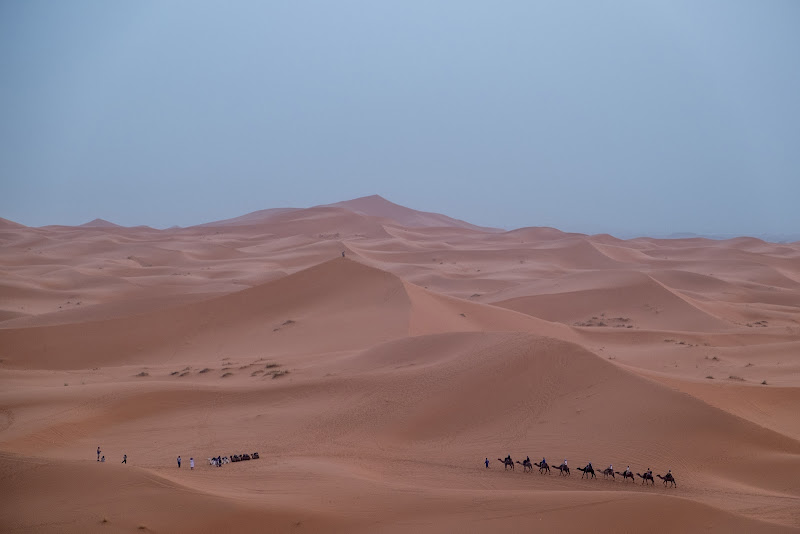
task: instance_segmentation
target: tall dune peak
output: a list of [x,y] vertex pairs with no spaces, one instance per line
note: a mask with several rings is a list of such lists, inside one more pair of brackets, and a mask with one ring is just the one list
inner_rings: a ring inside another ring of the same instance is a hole
[[495,232],[500,230],[493,228],[482,227],[438,213],[420,211],[394,203],[377,194],[326,205],[324,207],[335,207],[344,208],[359,214],[384,218],[394,221],[404,226],[413,227],[453,227],[469,229],[479,231],[488,231]]
[[111,222],[100,218],[97,218],[81,225],[81,227],[102,228],[120,228],[121,226],[117,224]]

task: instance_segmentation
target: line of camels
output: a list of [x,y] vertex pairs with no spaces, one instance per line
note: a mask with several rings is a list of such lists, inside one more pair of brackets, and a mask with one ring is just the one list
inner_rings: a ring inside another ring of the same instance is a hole
[[[532,472],[534,465],[539,469],[540,474],[550,474],[551,466],[546,463],[543,458],[542,462],[532,462],[527,458],[521,462],[517,461],[516,463],[523,466],[524,472]],[[634,473],[627,469],[623,472],[615,471],[610,467],[599,471],[603,474],[604,478],[612,477],[614,479],[616,474],[622,476],[624,481],[630,478],[632,482],[635,482]],[[677,487],[675,479],[670,470],[670,472],[663,476],[657,473],[656,477],[662,480],[665,487]],[[590,463],[584,467],[577,467],[577,470],[583,472],[581,478],[596,478],[595,470]],[[655,484],[654,477],[652,472],[649,468],[644,474],[636,473],[636,476],[642,479],[643,485],[649,482],[653,485]],[[566,463],[556,466],[551,467],[558,470],[560,476],[570,476],[570,470]],[[509,455],[507,458],[497,460],[504,464],[505,471],[509,468],[514,469],[514,462]]]

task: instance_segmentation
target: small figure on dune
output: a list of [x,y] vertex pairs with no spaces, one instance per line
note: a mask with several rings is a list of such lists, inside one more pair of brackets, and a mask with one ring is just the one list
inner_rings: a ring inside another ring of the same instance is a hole
[[126,464],[127,464],[127,454],[124,454],[123,457],[123,459],[121,463]]
[[194,468],[194,460],[192,456],[190,459],[190,470],[193,470]]
[[105,456],[103,455],[100,460],[101,463],[104,463],[105,461]]
[[179,469],[181,466],[181,457],[180,454],[177,458],[177,463]]
[[487,456],[485,459],[485,468],[487,468],[488,470],[490,462],[489,461]]
[[341,257],[345,257],[345,251],[342,251],[341,255],[343,256]]
[[101,451],[100,447],[98,445],[97,450],[97,461],[100,461]]

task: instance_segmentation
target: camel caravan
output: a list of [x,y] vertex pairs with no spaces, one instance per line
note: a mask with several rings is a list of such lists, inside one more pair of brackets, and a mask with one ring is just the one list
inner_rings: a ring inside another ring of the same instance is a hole
[[259,452],[255,452],[251,455],[246,453],[239,455],[234,454],[229,457],[227,456],[223,457],[219,456],[211,458],[208,458],[209,465],[217,467],[220,467],[224,464],[235,462],[245,461],[253,459],[259,459]]
[[[544,457],[541,462],[532,462],[528,456],[521,462],[516,460],[516,464],[523,465],[523,472],[532,472],[534,466],[538,468],[540,474],[550,474],[551,466],[547,464]],[[634,474],[630,469],[630,465],[623,472],[613,471],[613,464],[608,467],[599,471],[606,479],[610,477],[615,480],[617,474],[623,477],[623,481],[631,480],[631,482],[635,482]],[[576,468],[582,472],[581,478],[597,478],[595,469],[593,467],[591,461],[585,466]],[[670,469],[665,476],[658,474],[654,476],[662,480],[665,487],[677,487],[676,481]],[[636,473],[636,476],[642,479],[642,485],[649,483],[655,486],[655,480],[652,470],[648,469],[643,473]],[[561,465],[555,466],[551,467],[559,471],[559,476],[570,476],[570,471],[566,458]],[[503,459],[497,458],[504,466],[504,470],[510,469],[514,470],[515,464],[510,455]],[[488,458],[485,466],[488,468]]]

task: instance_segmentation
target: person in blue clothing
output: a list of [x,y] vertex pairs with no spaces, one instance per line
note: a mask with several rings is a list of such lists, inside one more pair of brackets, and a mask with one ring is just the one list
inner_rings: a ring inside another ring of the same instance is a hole
[[488,459],[488,456],[485,460],[485,467],[488,468],[489,468],[489,463],[490,463]]

